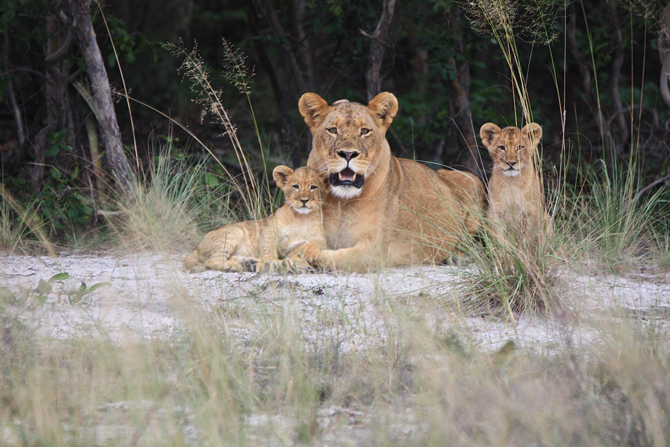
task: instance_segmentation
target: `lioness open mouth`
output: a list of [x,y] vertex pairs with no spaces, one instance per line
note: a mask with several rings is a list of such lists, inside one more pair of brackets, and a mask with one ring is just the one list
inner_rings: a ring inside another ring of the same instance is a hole
[[338,173],[332,173],[330,176],[330,182],[332,186],[353,186],[360,189],[364,182],[364,175],[355,173],[352,169],[346,168]]

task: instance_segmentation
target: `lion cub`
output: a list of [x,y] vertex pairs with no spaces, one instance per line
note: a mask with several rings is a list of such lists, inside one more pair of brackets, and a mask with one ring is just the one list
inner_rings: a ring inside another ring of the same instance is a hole
[[492,123],[485,123],[479,131],[483,143],[489,151],[494,164],[489,183],[489,207],[487,216],[493,228],[494,233],[500,239],[505,232],[518,238],[525,238],[539,236],[544,232],[549,235],[552,231],[550,218],[544,209],[543,191],[533,158],[542,134],[542,129],[537,123],[531,123],[520,129],[513,127],[507,127],[501,130],[498,126]]
[[286,166],[277,166],[273,172],[273,177],[284,193],[286,201],[274,214],[264,219],[245,221],[225,226],[207,233],[196,249],[184,260],[186,270],[224,270],[243,271],[245,262],[256,262],[256,271],[284,268],[295,270],[308,267],[326,246],[322,222],[321,209],[327,191],[324,182],[314,169],[306,167],[299,168],[294,171]]

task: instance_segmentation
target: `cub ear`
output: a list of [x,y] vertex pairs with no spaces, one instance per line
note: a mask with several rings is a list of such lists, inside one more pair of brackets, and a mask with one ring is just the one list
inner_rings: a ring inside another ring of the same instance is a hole
[[307,125],[312,129],[320,125],[327,113],[329,107],[327,102],[317,94],[313,93],[304,93],[299,101],[299,111],[304,118]]
[[480,136],[484,145],[488,148],[492,145],[494,141],[500,133],[501,129],[493,123],[485,123],[480,129]]
[[542,136],[542,129],[540,125],[536,123],[530,123],[525,126],[521,129],[522,134],[526,136],[532,143],[533,147],[538,144]]
[[398,100],[392,93],[386,92],[382,92],[376,96],[369,102],[368,107],[372,115],[381,121],[381,125],[386,129],[390,126],[394,118],[398,111]]
[[273,177],[279,187],[283,189],[286,185],[289,177],[293,174],[294,170],[285,165],[280,165],[273,169]]

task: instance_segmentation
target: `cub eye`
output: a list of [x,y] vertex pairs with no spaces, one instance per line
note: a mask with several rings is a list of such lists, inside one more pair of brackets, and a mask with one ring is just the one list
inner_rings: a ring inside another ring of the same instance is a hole
[[328,128],[327,131],[332,134],[337,134],[337,128],[335,127],[330,127],[332,128]]
[[311,191],[316,190],[318,187],[315,185],[311,185],[310,188]]
[[299,189],[299,185],[297,184],[295,184],[291,186],[293,187],[293,188],[297,190]]
[[362,134],[360,135],[365,135],[369,133],[370,131],[370,129],[364,128],[362,128],[360,133]]
[[506,147],[502,145],[497,147],[499,148],[498,149],[502,151],[505,151],[506,149]]
[[524,149],[524,147],[525,146],[521,145],[519,146],[518,147],[518,151],[520,151]]

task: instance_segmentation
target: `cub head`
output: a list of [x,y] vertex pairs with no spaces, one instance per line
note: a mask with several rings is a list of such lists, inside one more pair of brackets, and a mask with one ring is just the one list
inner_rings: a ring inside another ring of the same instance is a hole
[[273,177],[277,184],[284,192],[286,203],[289,207],[299,214],[308,214],[313,211],[321,208],[327,191],[323,180],[316,171],[308,167],[302,167],[294,170],[286,166],[280,165],[273,170]]
[[488,150],[494,163],[493,171],[501,171],[505,175],[511,177],[517,176],[522,169],[532,163],[532,158],[537,145],[542,135],[542,130],[539,124],[533,123],[528,124],[521,129],[514,127],[507,127],[501,130],[498,126],[492,123],[485,123],[480,130],[480,135],[483,143]]
[[313,145],[308,164],[315,168],[331,184],[331,193],[341,199],[353,199],[360,195],[366,179],[371,175],[384,157],[390,157],[390,149],[385,138],[385,134],[398,110],[398,101],[392,93],[384,92],[373,98],[367,106],[341,99],[330,105],[316,93],[306,93],[300,98],[299,109],[313,135]]

